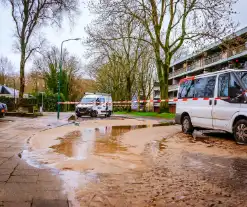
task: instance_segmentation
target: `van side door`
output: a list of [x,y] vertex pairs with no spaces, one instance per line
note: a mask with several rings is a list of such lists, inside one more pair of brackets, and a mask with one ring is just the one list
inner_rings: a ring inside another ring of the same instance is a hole
[[235,73],[226,73],[218,75],[217,86],[217,92],[213,105],[213,125],[214,129],[226,130],[227,131],[231,132],[231,121],[234,115],[240,111],[241,105],[241,100],[233,97],[229,97],[233,95],[231,95],[231,91],[240,91],[241,87],[237,79],[234,74]]
[[209,77],[204,77],[195,79],[194,82],[194,86],[195,90],[194,97],[192,100],[191,99],[189,105],[191,108],[191,118],[193,126],[198,127],[205,128],[209,128],[209,129],[213,128],[212,111],[212,106],[214,95],[216,79],[216,76],[207,76]]

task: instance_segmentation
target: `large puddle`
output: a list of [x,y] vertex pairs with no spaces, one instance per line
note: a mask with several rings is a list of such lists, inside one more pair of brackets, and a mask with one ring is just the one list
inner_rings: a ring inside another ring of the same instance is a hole
[[132,130],[150,127],[162,126],[166,124],[156,124],[154,125],[146,125],[124,126],[111,126],[92,128],[86,128],[68,133],[65,136],[56,138],[61,142],[58,144],[50,147],[57,153],[65,155],[65,156],[79,160],[87,159],[91,154],[98,155],[102,153],[115,153],[127,150],[126,146],[123,146],[121,142],[121,135],[128,132]]
[[[60,178],[64,181],[64,186],[70,198],[75,201],[75,194],[78,189],[84,188],[87,183],[98,180],[103,173],[112,173],[121,174],[133,169],[140,169],[144,167],[142,159],[139,155],[132,153],[128,150],[130,146],[123,144],[122,139],[124,134],[131,131],[144,128],[149,128],[168,125],[165,123],[163,124],[135,125],[115,126],[82,127],[73,126],[71,131],[67,131],[63,136],[53,137],[52,144],[47,147],[43,147],[37,148],[33,147],[33,143],[29,143],[26,150],[23,151],[22,158],[31,165],[40,168],[48,168],[58,170]],[[159,145],[157,149],[161,150],[165,148],[165,141],[155,142]],[[142,137],[133,137],[133,139],[142,139]],[[46,138],[41,136],[40,135],[39,139]]]

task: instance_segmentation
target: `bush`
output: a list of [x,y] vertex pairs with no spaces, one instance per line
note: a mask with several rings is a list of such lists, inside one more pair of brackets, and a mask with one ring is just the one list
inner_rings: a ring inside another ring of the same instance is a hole
[[[57,93],[55,94],[48,92],[43,94],[43,111],[50,112],[56,112],[57,110]],[[66,105],[60,104],[60,111],[62,112],[71,111],[75,110],[75,105]],[[36,96],[38,100],[38,107],[41,107],[42,105],[42,94],[40,93],[36,95]],[[64,96],[61,92],[60,97],[60,102],[64,102],[66,101]]]
[[[0,97],[0,102],[5,103],[7,105],[8,109],[8,111],[14,111],[19,100],[20,99],[16,98],[16,105],[15,103],[15,99],[13,97],[1,96]],[[30,97],[32,98],[26,98],[22,99],[22,102],[20,104],[23,106],[33,106],[37,105],[37,99],[34,97]]]

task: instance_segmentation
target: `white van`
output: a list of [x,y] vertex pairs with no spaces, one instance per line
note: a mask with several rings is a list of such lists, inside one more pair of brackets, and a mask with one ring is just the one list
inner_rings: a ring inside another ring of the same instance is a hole
[[96,117],[102,115],[106,115],[104,116],[110,117],[112,113],[113,106],[112,105],[112,98],[110,94],[100,93],[85,93],[84,97],[82,98],[80,102],[76,107],[75,114],[76,112],[77,117],[81,117],[83,115],[89,115],[92,117]]
[[226,70],[204,74],[193,77],[189,77],[181,80],[179,85],[178,98],[176,106],[176,116],[175,121],[182,125],[182,131],[185,133],[192,133],[194,128],[201,128],[223,130],[227,132],[233,133],[236,140],[239,144],[247,143],[247,70],[240,70],[228,69]]

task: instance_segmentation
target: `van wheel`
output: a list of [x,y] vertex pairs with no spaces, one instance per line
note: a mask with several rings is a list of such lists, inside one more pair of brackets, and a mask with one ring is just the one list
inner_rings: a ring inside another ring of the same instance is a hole
[[235,125],[233,129],[233,131],[234,137],[237,143],[240,144],[247,144],[247,120],[243,119],[242,119],[238,121]]
[[193,127],[189,116],[184,116],[182,122],[182,131],[187,134],[189,134],[193,132]]
[[97,111],[92,111],[91,113],[91,117],[97,117]]
[[82,115],[80,114],[76,114],[76,115],[79,119]]
[[109,117],[111,116],[111,111],[109,111],[106,116]]

